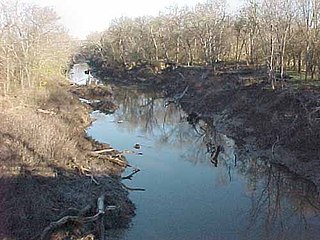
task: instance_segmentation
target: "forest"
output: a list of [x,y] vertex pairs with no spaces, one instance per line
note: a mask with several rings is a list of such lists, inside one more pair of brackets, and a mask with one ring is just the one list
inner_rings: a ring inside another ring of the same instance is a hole
[[[235,63],[243,63],[256,66],[267,65],[271,78],[276,72],[282,79],[289,71],[298,76],[300,80],[319,79],[320,65],[320,52],[319,28],[320,2],[316,0],[249,0],[237,13],[229,13],[223,0],[213,0],[197,4],[193,7],[169,7],[157,16],[144,16],[136,18],[123,17],[113,20],[109,27],[103,32],[90,34],[85,42],[81,42],[80,53],[97,66],[122,66],[128,69],[140,63],[146,62],[159,67],[164,63],[192,66],[207,65],[215,66],[222,62]],[[1,83],[0,87],[3,94],[17,87],[22,88],[40,85],[41,79],[67,70],[69,58],[72,52],[79,44],[72,40],[63,27],[58,22],[58,17],[52,9],[33,6],[24,6],[20,4],[9,4],[2,0],[1,7],[1,66]]]
[[1,94],[6,95],[7,93],[16,89],[24,89],[38,87],[48,79],[63,74],[67,69],[67,64],[73,47],[75,43],[64,28],[59,22],[59,18],[55,12],[51,9],[23,3],[11,1],[0,1],[0,55],[1,59],[0,66],[1,71],[0,82]]
[[271,79],[277,73],[280,78],[284,78],[288,72],[292,72],[300,78],[306,80],[319,78],[319,13],[320,2],[316,0],[248,0],[237,13],[229,13],[226,8],[226,2],[222,0],[212,0],[204,3],[200,3],[192,7],[170,7],[155,17],[147,16],[135,18],[124,17],[113,20],[111,24],[104,32],[91,34],[81,49],[81,53],[97,66],[122,66],[128,69],[142,62],[157,66],[159,62],[166,63],[191,66],[208,65],[214,66],[220,63],[242,63],[255,66],[267,66]]

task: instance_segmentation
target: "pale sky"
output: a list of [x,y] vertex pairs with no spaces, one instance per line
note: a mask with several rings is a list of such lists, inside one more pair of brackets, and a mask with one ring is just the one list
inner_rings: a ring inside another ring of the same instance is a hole
[[[101,31],[105,30],[112,19],[123,16],[128,16],[132,17],[148,15],[152,15],[156,16],[159,12],[172,5],[184,6],[186,5],[191,6],[199,2],[204,2],[204,0],[155,0],[157,1],[149,0],[114,0],[110,1],[106,0],[91,0],[87,1],[79,0],[24,0],[27,2],[32,2],[42,6],[52,6],[54,9],[61,18],[62,22],[69,31],[71,35],[77,38],[84,39],[89,34],[96,31]],[[228,3],[233,9],[240,5],[244,0],[227,0]]]

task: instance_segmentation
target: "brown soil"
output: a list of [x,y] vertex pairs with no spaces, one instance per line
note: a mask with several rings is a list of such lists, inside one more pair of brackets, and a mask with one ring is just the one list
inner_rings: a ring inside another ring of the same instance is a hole
[[[121,74],[125,78],[112,78],[111,80],[125,85],[133,84],[162,91],[169,98],[169,102],[175,102],[181,104],[182,108],[193,118],[195,123],[200,119],[210,122],[214,122],[216,129],[235,139],[239,150],[239,156],[245,157],[249,156],[263,158],[280,165],[295,173],[310,180],[320,187],[320,96],[319,89],[308,87],[297,89],[287,81],[277,83],[276,89],[271,89],[265,69],[259,69],[247,67],[223,66],[218,69],[214,69],[210,67],[179,67],[173,70],[168,69],[152,76],[144,76],[139,68]],[[97,76],[103,78],[103,70],[99,70]]]
[[[2,123],[0,127],[0,179],[1,183],[0,192],[0,239],[39,239],[43,231],[51,222],[56,221],[65,216],[78,216],[82,212],[81,217],[90,217],[97,213],[97,200],[100,196],[105,195],[105,206],[114,205],[116,209],[108,211],[99,221],[84,223],[69,221],[50,232],[44,239],[86,239],[95,239],[100,237],[102,219],[104,219],[104,229],[127,227],[134,213],[134,205],[129,201],[127,192],[120,183],[120,174],[127,165],[126,159],[118,151],[113,149],[107,144],[101,144],[85,136],[85,130],[90,123],[88,115],[90,109],[79,102],[78,97],[67,92],[68,86],[56,85],[46,89],[37,89],[36,95],[32,90],[6,97],[1,99],[0,116]],[[109,96],[111,92],[101,91],[100,95]],[[106,153],[96,153],[96,150],[109,149]],[[74,92],[74,88],[69,91]]]
[[89,86],[82,85],[78,86],[74,86],[70,89],[70,93],[71,92],[82,98],[87,99],[94,100],[98,100],[105,99],[112,100],[112,90],[106,86],[96,85],[87,85]]

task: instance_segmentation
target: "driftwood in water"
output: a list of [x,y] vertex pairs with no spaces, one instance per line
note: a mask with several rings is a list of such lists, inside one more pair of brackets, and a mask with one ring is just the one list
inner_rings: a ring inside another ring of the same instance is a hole
[[130,191],[144,191],[147,189],[141,188],[133,188],[129,187],[122,183],[121,182],[122,187],[127,190]]
[[127,179],[132,180],[132,177],[139,172],[140,172],[140,169],[134,169],[132,173],[127,176],[120,178],[123,180]]

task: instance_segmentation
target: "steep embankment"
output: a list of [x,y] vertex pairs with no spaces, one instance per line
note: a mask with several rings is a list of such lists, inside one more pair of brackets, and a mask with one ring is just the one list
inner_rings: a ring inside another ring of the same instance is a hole
[[[53,239],[62,239],[66,236],[73,236],[77,239],[87,235],[98,236],[101,232],[96,224],[104,220],[102,227],[109,228],[126,227],[134,213],[134,206],[128,199],[127,192],[123,189],[118,176],[126,166],[126,161],[119,152],[113,149],[109,145],[98,143],[87,137],[85,131],[91,120],[88,115],[90,108],[80,103],[77,96],[69,92],[70,85],[60,83],[40,88],[1,98],[0,113],[1,122],[0,129],[0,177],[1,185],[0,192],[1,196],[0,207],[0,237],[14,239],[39,239],[41,234],[43,239],[48,239],[51,234]],[[97,198],[104,199],[104,206],[115,205],[116,209],[109,211],[107,215],[100,214],[97,221],[89,221],[97,212]],[[104,96],[109,102],[111,94],[104,90]],[[108,150],[101,154],[101,149]],[[60,219],[56,224],[49,224]]]
[[201,80],[201,75],[191,76],[187,69],[179,72],[184,76],[184,80],[176,86],[167,80],[163,86],[168,96],[177,98],[177,93],[182,93],[187,85],[189,86],[187,92],[179,101],[185,111],[190,114],[209,120],[213,119],[216,128],[234,138],[243,158],[247,156],[264,159],[285,166],[291,171],[312,181],[319,187],[320,183],[320,133],[320,101],[320,94],[318,90],[306,89],[293,89],[288,83],[287,87],[272,90],[263,72],[249,71],[230,72],[226,71],[216,75],[208,75],[206,79]]

